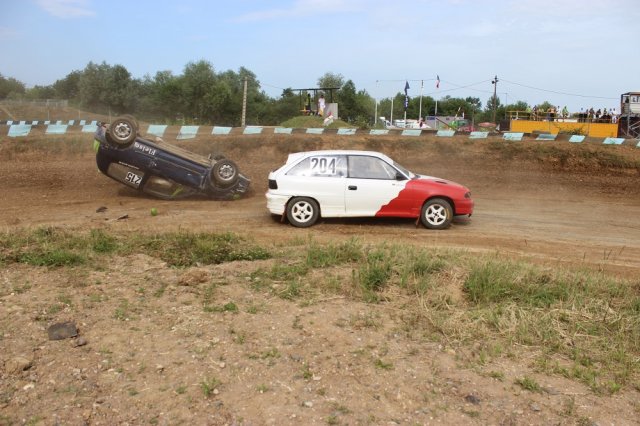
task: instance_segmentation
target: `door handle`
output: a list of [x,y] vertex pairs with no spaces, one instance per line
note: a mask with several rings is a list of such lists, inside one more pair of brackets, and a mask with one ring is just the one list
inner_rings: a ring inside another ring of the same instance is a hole
[[357,190],[357,186],[353,185],[349,185],[348,188],[348,190]]

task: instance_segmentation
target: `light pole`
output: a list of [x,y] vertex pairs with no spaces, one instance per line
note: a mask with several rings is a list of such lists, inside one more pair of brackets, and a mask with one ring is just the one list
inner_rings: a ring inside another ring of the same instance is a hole
[[496,116],[497,100],[496,95],[498,79],[497,74],[492,81],[493,86],[494,84],[493,104],[493,123],[496,123]]

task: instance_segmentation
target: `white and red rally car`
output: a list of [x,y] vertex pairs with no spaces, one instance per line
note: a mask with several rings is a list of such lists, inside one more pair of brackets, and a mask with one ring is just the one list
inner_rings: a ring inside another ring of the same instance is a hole
[[300,227],[312,226],[321,217],[388,217],[419,218],[424,226],[431,229],[444,229],[450,226],[454,216],[463,215],[472,216],[474,204],[469,189],[459,184],[443,179],[415,174],[395,162],[387,156],[378,152],[342,150],[328,150],[290,154],[285,165],[269,174],[268,190],[266,194],[268,210],[275,215],[284,215],[293,226]]

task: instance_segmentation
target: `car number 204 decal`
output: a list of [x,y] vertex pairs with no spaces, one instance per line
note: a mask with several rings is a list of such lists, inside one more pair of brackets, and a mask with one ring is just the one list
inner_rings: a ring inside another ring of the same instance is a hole
[[310,160],[310,170],[312,174],[333,175],[337,174],[336,157],[312,157]]
[[131,172],[127,172],[125,179],[126,181],[132,184],[136,187],[140,185],[142,178],[142,176],[136,174]]

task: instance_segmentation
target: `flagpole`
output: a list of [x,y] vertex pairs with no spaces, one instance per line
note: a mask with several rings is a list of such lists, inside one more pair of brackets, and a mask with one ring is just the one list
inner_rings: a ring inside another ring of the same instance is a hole
[[[436,131],[438,129],[437,110],[438,100],[436,95],[435,104],[435,110],[434,121]],[[436,82],[436,88],[438,91],[439,87],[440,79],[439,80],[439,75],[437,75]]]
[[421,81],[420,101],[419,110],[419,114],[418,121],[420,121],[422,117],[422,108],[423,90],[424,80]]

